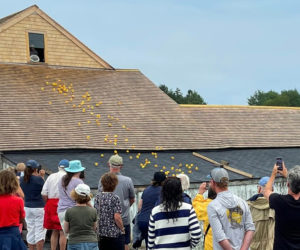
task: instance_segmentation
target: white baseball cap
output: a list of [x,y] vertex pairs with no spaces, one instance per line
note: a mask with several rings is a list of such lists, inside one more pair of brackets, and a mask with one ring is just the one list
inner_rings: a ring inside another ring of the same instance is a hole
[[90,187],[88,185],[84,184],[78,184],[75,189],[75,192],[79,195],[85,196],[89,196],[90,194]]

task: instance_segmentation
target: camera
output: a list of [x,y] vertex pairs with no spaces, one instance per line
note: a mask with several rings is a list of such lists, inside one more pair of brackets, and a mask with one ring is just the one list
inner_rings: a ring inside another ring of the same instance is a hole
[[279,170],[283,170],[282,159],[281,157],[277,157],[276,160],[277,169]]

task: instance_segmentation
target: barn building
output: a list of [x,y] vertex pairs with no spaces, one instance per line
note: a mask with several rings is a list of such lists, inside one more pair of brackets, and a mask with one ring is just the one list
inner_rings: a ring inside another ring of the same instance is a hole
[[[93,188],[97,188],[100,176],[108,170],[107,165],[108,158],[116,152],[124,158],[123,174],[131,177],[136,188],[143,187],[149,184],[155,171],[161,171],[170,176],[183,172],[189,176],[195,190],[199,182],[204,181],[214,166],[222,164],[229,170],[232,186],[238,194],[245,198],[253,194],[258,178],[270,174],[276,157],[282,156],[288,168],[300,163],[300,108],[234,106],[178,105],[137,69],[116,69],[83,44],[37,6],[35,5],[21,11],[0,19],[0,96],[1,100],[0,115],[0,169],[32,158],[38,160],[49,174],[57,170],[57,163],[62,159],[80,159],[86,168],[86,182]],[[278,187],[283,187],[282,181],[278,181]]]

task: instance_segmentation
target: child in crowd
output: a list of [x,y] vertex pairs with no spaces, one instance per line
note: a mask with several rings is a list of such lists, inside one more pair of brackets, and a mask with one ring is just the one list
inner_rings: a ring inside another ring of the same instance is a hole
[[78,184],[75,189],[71,193],[71,197],[77,204],[73,207],[66,210],[65,216],[64,229],[65,233],[69,233],[68,244],[68,250],[98,250],[98,241],[96,233],[97,213],[95,208],[90,207],[88,203],[90,202],[91,198],[90,187],[85,184]]
[[24,204],[23,199],[17,196],[16,193],[19,188],[19,183],[14,173],[8,170],[4,170],[0,172],[0,243],[1,249],[14,249],[25,250],[27,249],[23,241],[18,227],[25,217]]

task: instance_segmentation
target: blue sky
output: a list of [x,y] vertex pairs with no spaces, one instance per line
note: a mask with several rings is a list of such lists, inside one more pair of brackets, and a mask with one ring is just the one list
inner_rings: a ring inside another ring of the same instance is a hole
[[258,89],[265,91],[274,90],[279,92],[284,89],[300,89],[300,35],[299,31],[300,23],[300,1],[256,0],[216,0],[212,1],[186,0],[82,0],[23,1],[17,0],[1,0],[0,18],[35,4],[106,61],[116,68],[138,68],[151,80],[157,85],[164,84],[173,89],[180,88],[185,94],[188,89],[196,90],[205,100],[209,104],[247,105],[247,99]]

